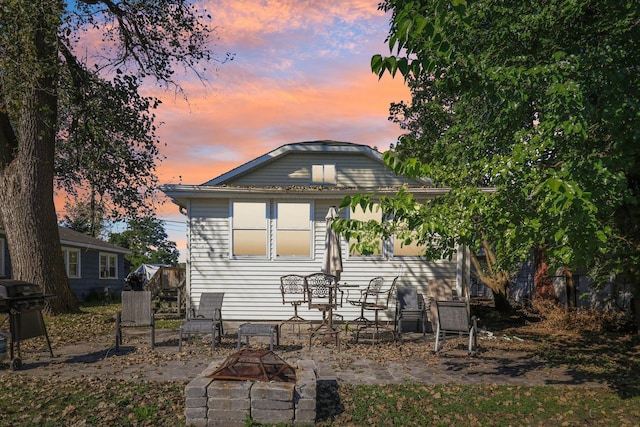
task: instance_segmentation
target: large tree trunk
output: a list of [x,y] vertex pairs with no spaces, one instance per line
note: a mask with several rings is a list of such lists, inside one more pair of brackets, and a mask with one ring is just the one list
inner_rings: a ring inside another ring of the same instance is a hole
[[481,281],[491,289],[494,297],[494,304],[497,311],[504,312],[510,311],[511,307],[509,299],[510,297],[510,276],[509,272],[502,270],[495,270],[496,261],[497,261],[489,244],[485,241],[484,246],[486,265],[484,268],[474,253],[471,253],[471,261],[475,269],[476,274]]
[[574,278],[571,269],[565,265],[562,270],[565,278],[567,298],[567,307],[571,309],[575,309],[577,300],[577,291],[575,285]]
[[504,312],[510,311],[511,307],[509,299],[510,295],[510,287],[509,280],[508,276],[500,280],[496,280],[493,287],[491,287],[494,299],[494,304],[497,311]]
[[549,300],[556,302],[558,298],[553,285],[553,281],[549,274],[548,270],[549,268],[545,258],[545,252],[543,248],[539,247],[534,252],[534,263],[535,267],[534,282],[534,297],[542,299]]
[[[54,162],[57,115],[57,55],[56,42],[57,26],[52,24],[51,14],[58,11],[37,8],[37,16],[32,17],[36,29],[33,48],[36,73],[20,85],[19,110],[14,118],[0,107],[0,181],[0,210],[6,233],[14,278],[40,285],[46,293],[54,294],[55,298],[48,300],[45,312],[58,313],[77,310],[77,301],[70,289],[66,275],[59,237],[53,194]],[[12,126],[11,118],[18,121]]]

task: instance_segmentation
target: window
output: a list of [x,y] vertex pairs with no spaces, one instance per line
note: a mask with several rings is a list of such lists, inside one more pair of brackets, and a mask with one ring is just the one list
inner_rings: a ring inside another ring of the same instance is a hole
[[311,228],[311,207],[310,203],[288,202],[281,202],[276,204],[276,257],[311,257],[311,241],[312,237]]
[[336,168],[335,164],[326,164],[324,165],[312,165],[312,183],[323,184],[336,184]]
[[403,245],[401,239],[394,237],[393,255],[398,257],[401,256],[423,256],[425,252],[425,248],[423,245],[419,245],[414,241],[407,245]]
[[[350,211],[350,219],[354,220],[358,220],[363,222],[367,222],[373,220],[378,222],[382,222],[382,212],[378,205],[374,205],[371,211],[370,210],[364,211],[359,205],[353,210]],[[352,249],[352,245],[358,241],[353,238],[349,240],[350,256],[362,256],[362,253],[354,249]],[[373,255],[378,256],[382,256],[382,240],[380,240],[377,249],[375,249]]]
[[409,225],[407,221],[403,221],[397,225],[397,231],[393,238],[393,257],[402,257],[407,256],[416,257],[425,255],[426,247],[425,245],[420,245],[414,240],[410,243],[404,245],[404,240],[410,237],[416,237],[416,232],[420,232],[415,224]]
[[63,255],[67,277],[70,278],[77,278],[81,277],[80,264],[80,249],[63,248]]
[[105,253],[100,253],[99,257],[100,265],[99,264],[100,278],[103,279],[117,279],[117,255],[113,254]]
[[267,202],[233,202],[232,207],[232,223],[231,250],[232,256],[267,257],[268,240],[267,229]]

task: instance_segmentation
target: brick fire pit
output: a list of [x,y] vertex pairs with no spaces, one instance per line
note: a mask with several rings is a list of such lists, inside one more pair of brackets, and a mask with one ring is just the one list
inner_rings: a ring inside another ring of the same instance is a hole
[[[316,416],[316,366],[312,360],[300,360],[292,368],[272,352],[262,352],[256,355],[243,351],[230,356],[220,367],[210,366],[185,387],[186,406],[185,413],[187,425],[199,427],[220,426],[243,426],[249,417],[255,422],[267,424],[275,424],[314,425]],[[238,380],[230,379],[229,372],[234,370],[233,363],[252,361],[254,356],[267,361],[267,370],[273,370],[274,360],[278,359],[287,367],[276,370],[294,369],[295,375],[281,375],[281,379],[265,381],[264,379],[246,379],[245,370]],[[217,372],[222,373],[221,378],[215,378]]]

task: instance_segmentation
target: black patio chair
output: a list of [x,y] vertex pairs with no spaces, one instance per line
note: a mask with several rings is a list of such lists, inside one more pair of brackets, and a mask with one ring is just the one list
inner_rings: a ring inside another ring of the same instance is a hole
[[459,335],[469,335],[468,348],[469,355],[477,349],[477,321],[476,317],[470,315],[470,309],[467,301],[436,301],[436,305],[438,314],[438,321],[434,351],[438,353],[439,349],[440,337],[444,343],[447,332]]
[[363,322],[365,327],[371,322],[364,316],[365,303],[368,293],[375,294],[379,293],[384,283],[384,278],[380,276],[370,279],[368,286],[364,289],[360,290],[360,294],[359,294],[357,299],[352,299],[347,296],[347,302],[352,305],[360,308],[360,316],[348,323],[355,323],[359,327]]
[[427,308],[423,296],[417,292],[416,286],[398,286],[396,294],[395,327],[397,340],[401,338],[403,331],[403,322],[414,322],[415,330],[420,330],[426,340]]

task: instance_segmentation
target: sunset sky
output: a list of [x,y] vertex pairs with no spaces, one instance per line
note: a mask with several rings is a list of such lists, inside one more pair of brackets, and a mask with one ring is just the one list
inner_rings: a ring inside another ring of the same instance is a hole
[[[384,41],[388,32],[388,16],[377,10],[378,0],[307,1],[299,0],[212,0],[207,2],[218,37],[214,49],[222,56],[227,52],[235,53],[235,59],[219,67],[217,73],[211,73],[207,87],[193,78],[185,78],[183,85],[187,92],[188,102],[172,93],[152,92],[164,101],[157,112],[158,119],[163,123],[158,133],[162,144],[162,154],[167,157],[157,168],[161,184],[174,183],[199,184],[287,143],[329,139],[369,145],[385,152],[401,132],[397,126],[387,120],[390,103],[409,99],[409,93],[401,78],[392,79],[386,76],[380,80],[370,70],[370,59],[375,53],[388,54],[388,49]],[[169,238],[177,243],[183,260],[185,253],[185,218],[170,201],[161,206],[159,217],[165,221]]]

